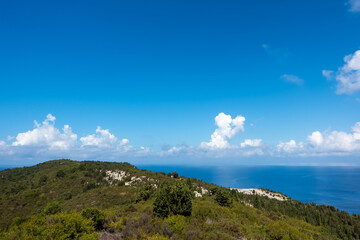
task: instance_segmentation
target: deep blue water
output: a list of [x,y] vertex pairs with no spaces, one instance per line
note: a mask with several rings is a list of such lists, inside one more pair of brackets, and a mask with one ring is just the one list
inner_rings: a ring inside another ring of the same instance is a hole
[[170,172],[177,172],[183,176],[196,178],[225,187],[242,188],[266,188],[283,193],[294,199],[304,202],[329,205],[332,205],[351,214],[353,213],[360,214],[360,167],[294,167],[272,166],[250,167],[246,166],[218,167],[195,167],[173,166],[159,166],[154,165],[150,166],[138,166],[139,168],[153,171]]

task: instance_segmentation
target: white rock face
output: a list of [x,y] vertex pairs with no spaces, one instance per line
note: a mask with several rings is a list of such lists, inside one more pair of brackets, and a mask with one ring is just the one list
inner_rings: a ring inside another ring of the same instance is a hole
[[202,194],[196,191],[194,191],[195,197],[202,197]]
[[208,193],[208,190],[202,187],[201,188],[201,192],[195,191],[194,190],[195,197],[202,197],[203,195]]
[[289,199],[284,195],[280,193],[277,193],[268,191],[261,189],[253,188],[247,189],[243,189],[231,188],[231,190],[235,190],[239,192],[244,194],[251,195],[256,194],[260,196],[267,196],[268,198],[275,199],[280,201],[284,201]]
[[118,181],[124,180],[122,179],[126,177],[126,172],[124,171],[112,171],[108,170],[110,171],[106,171],[107,178],[110,178],[114,180],[120,180]]
[[105,172],[106,174],[106,175],[105,179],[111,184],[112,184],[114,180],[121,181],[127,176],[127,173],[124,171],[111,171],[109,170]]

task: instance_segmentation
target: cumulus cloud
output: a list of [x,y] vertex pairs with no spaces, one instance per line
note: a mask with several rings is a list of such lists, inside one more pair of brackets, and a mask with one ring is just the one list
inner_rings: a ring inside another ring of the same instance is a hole
[[349,133],[341,131],[336,131],[326,132],[315,131],[310,134],[307,138],[307,142],[301,142],[297,144],[295,140],[291,140],[288,142],[282,142],[278,144],[277,149],[279,152],[290,153],[295,153],[298,155],[308,156],[325,155],[343,155],[356,154],[360,153],[360,122],[357,122],[351,129]]
[[281,79],[285,81],[286,82],[293,83],[299,85],[303,85],[304,81],[304,80],[295,75],[287,74],[283,74],[281,77]]
[[360,90],[360,50],[357,50],[355,53],[345,56],[344,59],[345,64],[336,71],[335,73],[331,71],[327,70],[323,70],[323,74],[327,79],[331,79],[335,78],[337,82],[337,86],[336,93],[339,94],[352,94]]
[[105,148],[113,147],[122,146],[130,142],[129,141],[128,139],[124,139],[120,140],[114,135],[110,133],[108,129],[103,130],[100,126],[98,126],[95,134],[92,134],[85,137],[81,137],[80,140],[81,141],[83,146],[93,146]]
[[240,132],[244,131],[245,117],[239,115],[233,118],[229,115],[220,112],[215,118],[215,123],[217,127],[212,134],[209,142],[203,142],[197,146],[190,146],[186,144],[168,147],[159,152],[154,152],[146,147],[135,147],[129,144],[129,140],[125,138],[118,138],[108,129],[102,129],[99,125],[94,134],[81,137],[77,142],[77,134],[74,133],[69,125],[66,125],[60,130],[55,127],[56,118],[52,115],[48,114],[45,120],[40,124],[35,121],[35,125],[33,129],[26,132],[20,133],[13,139],[7,139],[8,142],[0,140],[0,157],[7,159],[15,158],[22,159],[42,159],[63,158],[109,160],[117,160],[124,156],[129,157],[147,156],[158,157],[170,157],[213,158],[228,158],[258,155],[277,156],[320,156],[343,155],[360,155],[360,122],[356,123],[349,132],[337,131],[314,131],[308,135],[305,141],[301,141],[297,142],[293,140],[282,142],[275,146],[264,143],[261,138],[246,139],[239,144],[230,144],[230,140]]
[[58,158],[103,159],[117,159],[123,156],[131,156],[133,157],[146,155],[151,152],[149,148],[143,147],[135,147],[129,144],[129,139],[119,139],[107,129],[103,129],[99,126],[94,133],[87,136],[81,137],[79,143],[77,140],[78,135],[74,133],[69,125],[64,125],[61,131],[55,127],[56,117],[49,113],[41,124],[35,121],[34,129],[22,133],[18,133],[14,140],[12,138],[8,138],[8,141],[13,141],[8,144],[4,141],[0,141],[0,156],[3,156],[22,159],[45,159]]
[[349,11],[352,12],[360,12],[360,0],[350,0],[348,3],[348,5],[350,5]]
[[68,149],[76,144],[77,139],[77,135],[73,133],[71,127],[68,125],[64,125],[62,133],[56,127],[55,129],[54,124],[56,119],[52,114],[48,114],[46,118],[42,123],[37,123],[35,120],[35,125],[34,129],[23,133],[19,133],[16,137],[16,141],[11,144],[14,146],[47,146],[51,149]]
[[309,143],[313,146],[315,151],[320,152],[341,152],[346,153],[351,152],[360,151],[360,122],[357,122],[351,129],[350,133],[339,131],[333,131],[329,133],[325,132],[321,133],[318,131],[314,132],[308,137]]
[[303,149],[303,144],[301,141],[298,145],[295,140],[291,140],[287,142],[280,142],[277,146],[277,150],[280,152],[289,153],[293,153],[299,151],[301,149]]
[[202,142],[200,146],[203,148],[218,149],[222,149],[227,148],[229,147],[229,143],[228,141],[232,138],[240,131],[244,131],[244,127],[245,117],[244,117],[240,115],[234,118],[234,119],[229,115],[227,115],[223,113],[219,113],[215,118],[215,123],[217,127],[217,128],[211,136],[211,138],[210,142]]
[[242,148],[247,147],[259,147],[261,145],[262,141],[262,139],[245,139],[244,142],[243,141],[240,145]]

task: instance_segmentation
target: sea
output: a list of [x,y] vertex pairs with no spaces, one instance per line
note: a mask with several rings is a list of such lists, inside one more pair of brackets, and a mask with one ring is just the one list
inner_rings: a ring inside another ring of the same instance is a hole
[[164,172],[176,172],[181,176],[191,177],[199,179],[225,187],[238,188],[265,188],[280,192],[296,200],[306,203],[311,203],[331,205],[341,210],[346,211],[351,214],[360,214],[360,167],[320,167],[266,166],[225,166],[221,167],[217,166],[207,167],[173,166],[151,165],[136,166],[141,169]]

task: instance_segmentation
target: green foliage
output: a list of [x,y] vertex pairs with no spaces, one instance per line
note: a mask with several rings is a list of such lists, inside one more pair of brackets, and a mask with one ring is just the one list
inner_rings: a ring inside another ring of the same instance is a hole
[[192,200],[193,194],[190,190],[187,184],[179,181],[174,185],[164,184],[159,190],[156,195],[153,206],[153,211],[155,215],[162,217],[166,217],[170,215],[170,214],[187,216],[191,215],[192,207]]
[[83,191],[85,192],[89,190],[93,189],[97,187],[95,183],[89,183],[85,185]]
[[260,208],[261,206],[260,197],[256,194],[255,194],[253,206],[256,208]]
[[63,195],[63,199],[65,200],[69,200],[73,197],[72,196],[71,192],[65,192]]
[[[253,239],[360,239],[360,215],[350,215],[331,206],[302,203],[294,200],[279,201],[255,194],[247,195],[211,184],[194,178],[175,177],[174,173],[170,173],[171,179],[163,173],[156,173],[138,169],[127,163],[86,161],[82,162],[67,160],[55,160],[28,167],[0,171],[0,239],[95,239],[98,235],[100,239]],[[123,187],[124,182],[106,180],[106,171],[126,171],[128,183],[133,176],[144,176],[141,181]],[[209,190],[209,194],[205,194],[200,198],[193,198],[193,191],[202,192],[201,188]],[[229,207],[227,199],[232,199],[231,208],[219,206],[222,201]],[[157,184],[157,190],[148,187]],[[270,195],[274,192],[266,189]]]
[[229,207],[231,205],[232,201],[227,190],[221,189],[217,189],[215,195],[215,201],[221,206]]
[[62,211],[62,208],[59,202],[55,201],[50,203],[43,209],[43,213],[46,215],[50,215],[58,213]]
[[154,191],[154,189],[152,185],[144,185],[146,186],[142,187],[136,197],[135,202],[137,203],[141,201],[147,201],[152,195]]
[[81,213],[82,216],[93,221],[94,228],[97,230],[99,230],[103,229],[103,227],[105,220],[105,214],[101,211],[96,208],[90,208],[83,210]]
[[186,221],[185,217],[181,215],[172,215],[167,218],[166,221],[168,223],[168,227],[170,227],[174,232],[176,234],[180,236],[184,236],[185,235]]
[[45,184],[48,180],[48,176],[46,175],[42,175],[39,179],[38,184],[41,185]]
[[70,213],[60,213],[55,215],[47,216],[34,216],[29,219],[18,224],[13,224],[8,231],[1,236],[0,234],[1,239],[90,239],[97,240],[97,235],[94,231],[91,220],[85,219],[78,213],[72,212]]
[[59,170],[58,172],[57,170],[56,176],[57,178],[61,178],[65,177],[66,174],[65,173],[63,170]]

